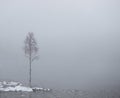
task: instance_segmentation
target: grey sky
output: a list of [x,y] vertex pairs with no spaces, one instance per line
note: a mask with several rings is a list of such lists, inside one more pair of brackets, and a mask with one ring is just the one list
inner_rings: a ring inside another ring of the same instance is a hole
[[37,40],[40,48],[39,54],[40,56],[40,60],[34,62],[32,68],[33,66],[32,76],[33,74],[33,83],[45,86],[54,87],[62,87],[66,88],[77,87],[79,88],[84,85],[90,85],[94,84],[99,85],[116,84],[120,82],[120,36],[120,1],[118,0],[0,0],[0,79],[2,80],[4,79],[27,82],[28,72],[27,58],[24,57],[24,53],[22,49],[24,45],[23,43],[26,35],[29,32],[34,32],[36,40]]

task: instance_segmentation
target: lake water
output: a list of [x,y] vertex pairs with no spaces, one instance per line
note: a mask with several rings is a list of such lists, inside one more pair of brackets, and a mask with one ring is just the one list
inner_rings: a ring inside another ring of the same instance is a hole
[[113,90],[109,91],[103,91],[105,90],[97,91],[90,91],[74,90],[75,91],[69,90],[54,90],[50,92],[30,92],[32,93],[24,92],[0,92],[0,98],[120,98],[120,91],[111,91]]

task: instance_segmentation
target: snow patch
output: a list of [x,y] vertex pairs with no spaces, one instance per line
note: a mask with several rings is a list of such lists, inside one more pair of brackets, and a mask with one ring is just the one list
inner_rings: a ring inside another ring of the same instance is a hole
[[22,84],[18,82],[10,82],[2,81],[4,82],[0,82],[0,91],[21,91],[26,92],[24,91],[28,92],[32,92],[33,91],[32,88],[28,87],[22,86]]
[[32,87],[34,88],[32,88],[23,86],[21,83],[17,82],[12,82],[14,81],[9,82],[3,81],[4,82],[0,82],[0,91],[15,91],[28,92],[35,92],[39,91],[48,92],[52,90],[48,88]]

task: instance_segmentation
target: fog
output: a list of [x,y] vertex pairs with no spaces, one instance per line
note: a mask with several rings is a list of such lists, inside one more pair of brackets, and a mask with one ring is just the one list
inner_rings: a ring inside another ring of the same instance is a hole
[[23,50],[25,38],[28,32],[34,32],[35,37],[39,46],[39,60],[33,62],[32,67],[32,84],[41,86],[45,87],[58,88],[76,88],[108,86],[114,85],[118,85],[120,81],[120,26],[120,0],[0,0],[0,81],[9,80],[20,81],[28,84],[28,71],[29,67],[28,62],[28,58],[26,58]]

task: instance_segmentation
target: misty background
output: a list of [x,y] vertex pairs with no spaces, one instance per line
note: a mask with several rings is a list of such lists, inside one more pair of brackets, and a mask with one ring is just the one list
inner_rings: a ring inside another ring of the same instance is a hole
[[40,57],[38,61],[34,61],[32,67],[32,84],[46,87],[65,88],[77,88],[97,86],[99,87],[102,86],[119,85],[120,79],[120,17],[120,0],[0,0],[0,81],[6,80],[19,81],[26,83],[28,83],[28,68],[29,70],[28,60],[25,56],[23,48],[25,38],[28,32],[34,32],[34,34],[39,46],[39,53]]

